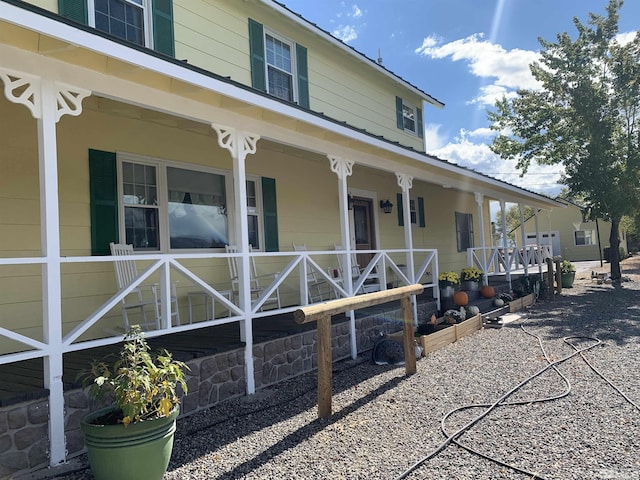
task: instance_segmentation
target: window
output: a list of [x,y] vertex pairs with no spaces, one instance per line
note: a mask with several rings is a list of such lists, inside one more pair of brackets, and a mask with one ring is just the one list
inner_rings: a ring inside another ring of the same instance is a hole
[[247,179],[246,184],[247,212],[248,233],[249,243],[255,250],[263,250],[262,225],[262,214],[260,188],[260,183],[255,179]]
[[[421,229],[426,227],[424,197],[415,197],[409,199],[410,211],[410,219],[412,225],[418,225]],[[398,217],[398,226],[404,226],[403,201],[403,197],[401,193],[398,193],[396,197]]]
[[226,180],[225,174],[186,169],[139,160],[122,159],[121,164],[121,207],[123,212],[124,224],[121,228],[125,243],[133,245],[135,250],[165,250],[162,231],[167,231],[169,249],[178,249],[222,248],[229,243],[228,232]]
[[289,101],[294,101],[294,77],[293,72],[294,64],[292,58],[293,45],[266,32],[265,37],[265,42],[267,73],[267,92],[279,98]]
[[596,234],[594,230],[579,230],[574,232],[574,237],[575,245],[578,246],[595,245],[595,240]]
[[464,252],[469,248],[474,248],[474,243],[473,220],[472,214],[468,214],[457,212],[455,212],[456,235],[457,239],[457,248],[458,252]]
[[411,224],[416,224],[417,222],[417,217],[416,200],[412,198],[411,200],[410,198],[410,214]]
[[422,110],[414,105],[407,102],[400,97],[396,97],[396,106],[397,128],[406,132],[414,134],[422,138],[424,134],[423,129],[423,125]]
[[[200,168],[193,168],[129,154],[121,154],[89,149],[89,182],[92,255],[110,255],[109,242],[133,244],[136,250],[161,251],[165,252],[171,249],[187,249],[220,248],[229,243],[229,207],[231,172]],[[253,246],[263,251],[271,252],[279,250],[276,179],[264,177],[252,177],[247,179],[247,192],[249,240]]]
[[138,45],[153,48],[157,51],[174,57],[173,4],[173,0],[58,0],[59,10],[60,15],[75,21],[92,27]]
[[251,67],[251,79],[253,87],[289,102],[295,102],[304,107],[309,108],[307,49],[303,46],[285,38],[272,31],[268,30],[261,24],[249,18],[249,40]]

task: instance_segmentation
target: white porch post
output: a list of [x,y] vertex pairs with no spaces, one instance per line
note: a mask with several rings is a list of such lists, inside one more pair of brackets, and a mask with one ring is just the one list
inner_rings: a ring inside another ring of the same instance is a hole
[[[485,251],[486,245],[485,233],[484,224],[484,196],[481,194],[476,192],[474,195],[478,210],[478,215],[480,228],[480,232],[482,252],[482,267],[484,275],[483,278],[483,284],[488,285],[488,276],[486,260],[486,255]],[[469,267],[474,266],[473,264],[469,263]]]
[[66,458],[64,391],[62,382],[63,366],[61,287],[61,263],[56,124],[63,114],[78,116],[81,112],[81,101],[92,92],[20,72],[12,71],[0,68],[0,75],[5,87],[5,95],[8,100],[26,106],[37,121],[40,199],[41,235],[41,249],[44,260],[42,267],[42,297],[43,339],[48,348],[43,358],[44,368],[44,387],[49,390],[49,464],[53,466],[64,462]]
[[[539,223],[538,215],[539,211],[537,208],[534,208],[534,216],[536,235],[536,241],[538,252],[540,252],[541,240],[540,236]],[[543,263],[540,255],[537,256],[539,273],[542,277],[542,263]]]
[[245,343],[244,360],[245,358],[246,386],[247,394],[255,394],[255,384],[253,358],[253,342],[251,304],[250,265],[247,214],[246,187],[246,177],[245,162],[247,154],[254,154],[256,150],[256,144],[260,137],[257,135],[218,125],[211,124],[217,134],[219,147],[229,150],[233,160],[233,172],[235,215],[235,239],[238,250],[241,254],[241,266],[238,270],[239,304],[244,313],[244,318],[240,325],[241,336]]
[[506,205],[505,201],[501,199],[500,202],[501,218],[503,245],[505,264],[505,276],[510,290],[512,286],[511,281],[511,266],[510,255],[508,249],[507,225],[506,222],[506,210],[505,212]]
[[[413,248],[410,205],[410,196],[409,192],[412,187],[413,176],[396,172],[397,181],[398,185],[402,190],[403,216],[405,244],[407,251],[406,255],[407,273],[409,279],[412,283],[416,283],[415,274]],[[417,306],[416,297],[414,294],[411,299],[413,312],[413,322],[416,327],[418,320],[417,313]]]
[[[526,249],[526,242],[524,218],[524,207],[520,202],[519,205],[520,223],[522,243],[523,255],[525,255]],[[529,262],[525,260],[523,267],[524,267],[524,271],[525,275],[528,275],[528,268]],[[526,255],[528,258],[528,251]]]
[[[337,175],[338,179],[340,222],[341,242],[344,248],[347,252],[346,257],[343,261],[344,269],[342,281],[345,289],[349,296],[353,296],[353,284],[351,258],[351,243],[349,231],[349,221],[348,200],[347,177],[352,176],[352,169],[354,162],[338,157],[328,155],[331,171]],[[351,355],[352,359],[357,358],[357,344],[355,322],[355,315],[353,310],[349,311],[350,341]]]

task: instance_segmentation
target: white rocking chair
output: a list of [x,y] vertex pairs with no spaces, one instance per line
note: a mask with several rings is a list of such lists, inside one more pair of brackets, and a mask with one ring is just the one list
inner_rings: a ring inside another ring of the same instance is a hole
[[[307,271],[306,279],[308,296],[308,300],[310,304],[317,303],[333,299],[339,298],[339,297],[334,286],[319,275],[315,269],[309,268]],[[308,251],[306,245],[297,245],[293,242],[293,247],[294,251],[302,252],[303,251]]]
[[[363,284],[358,291],[353,293],[359,294],[375,292],[381,290],[380,281],[380,277],[377,271],[377,266],[369,274]],[[365,270],[365,268],[361,268],[358,262],[356,251],[351,250],[351,277],[354,284],[358,282]],[[337,258],[340,275],[343,279],[347,278],[344,273],[343,262],[343,254],[337,254]],[[343,245],[334,244],[335,250],[340,251],[344,250]]]
[[[141,285],[137,287],[126,297],[122,301],[122,310],[125,330],[129,331],[131,325],[129,319],[129,310],[138,309],[141,319],[140,325],[143,330],[161,329],[160,303],[157,290],[158,284],[151,285]],[[114,261],[114,267],[118,289],[122,290],[134,282],[138,276],[136,262],[133,256],[134,252],[132,245],[111,243],[110,249],[112,256],[131,256],[131,259]],[[171,318],[175,320],[175,324],[180,325],[178,305],[175,283],[172,283],[171,310]],[[149,320],[147,316],[149,306],[154,319]],[[144,295],[145,291],[149,294]]]
[[[254,257],[250,256],[250,279],[252,307],[267,289],[267,287],[261,284],[261,280],[269,279],[275,279],[279,273],[258,275]],[[233,296],[237,298],[239,294],[239,278],[240,258],[235,256],[231,256],[227,258],[231,280]],[[276,288],[273,294],[263,302],[260,308],[261,312],[267,304],[281,309],[281,304],[279,292],[279,288]],[[226,253],[237,254],[239,249],[234,245],[226,245],[225,248]],[[251,245],[249,245],[249,252],[253,250]]]

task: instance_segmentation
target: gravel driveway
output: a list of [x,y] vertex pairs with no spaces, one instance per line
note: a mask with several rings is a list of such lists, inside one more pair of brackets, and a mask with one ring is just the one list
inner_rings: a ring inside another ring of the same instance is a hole
[[[552,302],[540,302],[523,312],[523,319],[499,329],[484,329],[419,360],[417,374],[406,378],[403,367],[375,366],[366,358],[335,364],[333,382],[333,416],[327,420],[317,420],[315,375],[307,375],[180,420],[167,480],[204,479],[449,479],[640,479],[640,274],[638,257],[624,263],[624,271],[631,279],[618,289],[592,281],[588,271]],[[486,412],[485,416],[457,438],[460,443],[519,468],[521,472],[477,456],[452,443],[412,472],[408,470],[444,444],[441,420],[450,411],[468,405],[480,405],[451,414],[443,425],[449,435]],[[554,369],[550,368],[505,400],[515,405],[499,406],[487,413],[488,407],[532,375],[569,356]],[[93,478],[86,469],[60,477],[70,480]],[[613,386],[591,369],[575,348],[586,348],[584,356]],[[572,346],[562,339],[566,337],[590,337],[571,340]],[[561,398],[543,401],[536,400],[557,396]]]

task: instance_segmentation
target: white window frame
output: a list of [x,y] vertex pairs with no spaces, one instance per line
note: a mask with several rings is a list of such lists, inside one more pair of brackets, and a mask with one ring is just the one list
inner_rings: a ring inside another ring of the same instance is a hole
[[[402,104],[403,128],[405,132],[410,133],[416,135],[418,134],[418,114],[417,107],[407,102],[403,98]],[[412,111],[413,115],[414,128],[413,130],[406,127],[406,123],[405,120],[409,118],[405,113],[405,108]]]
[[[579,247],[587,247],[591,246],[596,245],[595,239],[596,233],[594,229],[581,229],[575,231],[573,236],[574,240],[574,246]],[[579,245],[577,242],[577,234],[582,231],[584,234],[585,243]],[[587,238],[591,243],[586,243]],[[585,234],[590,231],[589,235]]]
[[[295,42],[265,27],[263,36],[264,48],[265,80],[267,93],[275,96],[285,101],[290,101],[297,104],[298,100],[297,69],[296,46]],[[267,50],[267,35],[289,46],[291,53],[291,72],[286,72],[275,65],[271,65],[268,61]],[[292,85],[292,99],[283,99],[272,92],[269,91],[269,68],[270,66],[280,71],[291,75]]]
[[[144,32],[144,47],[153,48],[153,42],[152,3],[151,5],[152,0],[140,0],[140,3],[130,0],[119,0],[123,2],[131,4],[137,7],[142,8],[143,12]],[[96,28],[95,15],[95,0],[87,0],[88,23],[91,27]]]
[[[264,226],[263,205],[262,186],[261,177],[252,175],[246,175],[246,182],[253,182],[255,186],[256,206],[253,212],[248,204],[248,196],[247,198],[247,216],[257,216],[258,238],[260,243],[259,247],[252,245],[253,249],[256,251],[264,251],[265,240],[264,235]],[[248,189],[246,194],[248,195]]]
[[[117,152],[117,183],[118,205],[118,228],[120,239],[124,242],[126,238],[125,218],[124,214],[126,206],[123,201],[123,178],[122,163],[125,162],[137,164],[154,166],[156,170],[156,182],[158,205],[159,250],[146,250],[142,252],[158,252],[162,253],[175,252],[185,253],[196,252],[215,252],[222,251],[222,248],[175,249],[170,248],[170,240],[168,206],[168,194],[167,167],[171,167],[198,172],[220,175],[225,178],[225,196],[227,207],[227,225],[229,240],[232,241],[232,233],[234,229],[233,202],[233,181],[232,172],[198,165],[177,162],[124,152]],[[263,231],[262,224],[260,224],[261,231]]]
[[410,213],[410,220],[412,225],[417,225],[418,214],[418,210],[417,208],[418,202],[416,197],[410,197],[409,201]]

